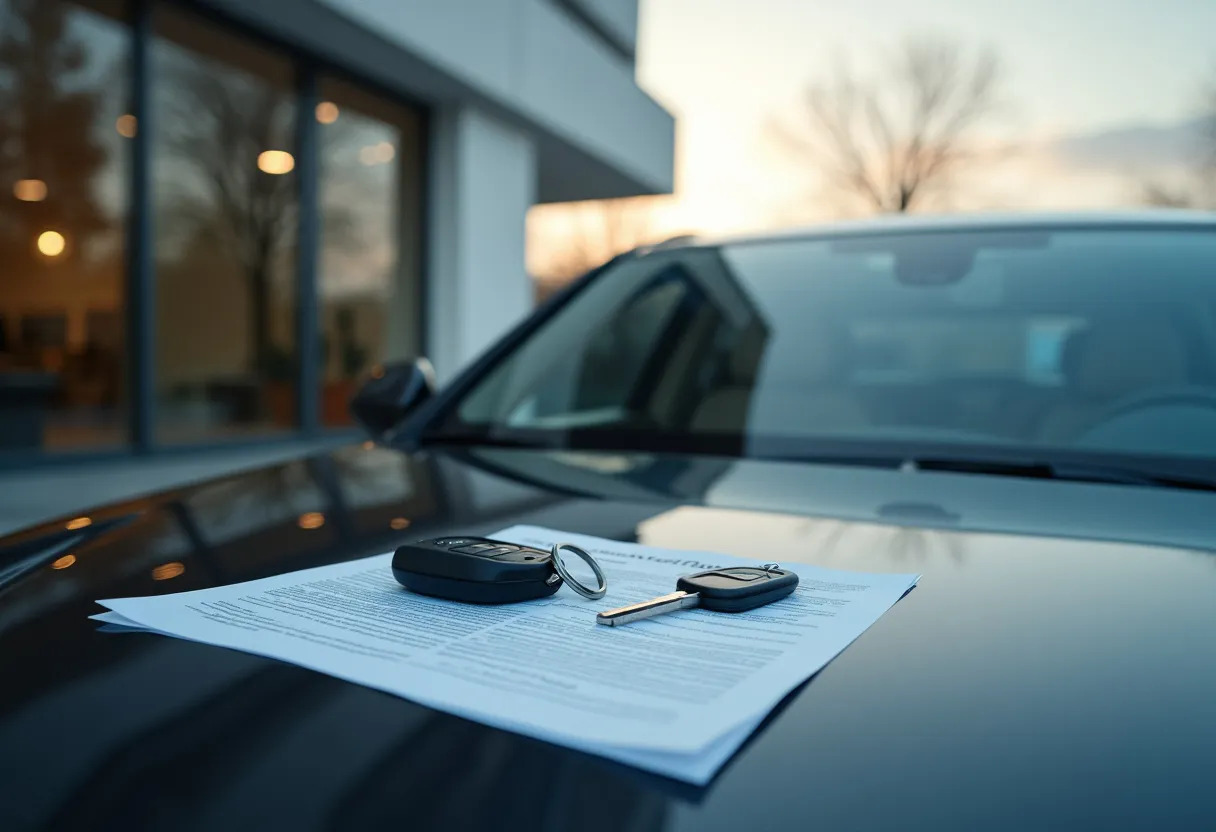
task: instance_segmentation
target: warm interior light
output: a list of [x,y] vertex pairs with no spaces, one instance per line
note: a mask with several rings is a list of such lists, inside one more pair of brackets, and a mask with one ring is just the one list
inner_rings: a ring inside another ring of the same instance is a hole
[[294,158],[289,152],[278,150],[268,150],[260,153],[257,159],[257,165],[260,170],[266,173],[276,175],[285,174],[294,169]]
[[339,109],[337,105],[330,101],[322,101],[317,104],[315,110],[315,114],[317,121],[323,124],[331,124],[336,121],[339,115]]
[[19,200],[29,202],[39,202],[45,199],[47,195],[47,185],[43,180],[37,179],[22,179],[16,181],[13,186],[13,194]]
[[50,564],[51,568],[56,570],[60,570],[68,568],[75,564],[77,560],[76,556],[72,554],[68,554],[57,559]]
[[132,138],[136,135],[137,129],[137,118],[132,114],[123,114],[118,117],[116,121],[116,129],[119,134],[126,138]]
[[309,530],[319,528],[323,526],[325,522],[325,518],[323,514],[319,512],[308,512],[299,516],[297,523],[300,528]]
[[390,520],[390,527],[395,530],[402,530],[409,527],[410,523],[410,520],[404,517],[395,517]]
[[359,159],[362,164],[370,166],[372,165],[386,163],[392,160],[395,155],[395,149],[391,142],[384,141],[373,145],[368,145],[361,148],[359,152]]
[[185,567],[183,563],[179,562],[170,562],[158,566],[153,569],[151,573],[152,579],[156,581],[168,580],[179,576],[185,572]]
[[69,530],[76,530],[88,527],[92,524],[91,518],[87,516],[83,516],[72,519],[64,527]]
[[376,447],[374,441],[369,440],[362,442],[362,448],[365,450],[372,450]]
[[39,251],[43,254],[49,257],[55,257],[63,253],[66,246],[66,239],[60,232],[49,230],[41,233],[37,239],[37,246]]

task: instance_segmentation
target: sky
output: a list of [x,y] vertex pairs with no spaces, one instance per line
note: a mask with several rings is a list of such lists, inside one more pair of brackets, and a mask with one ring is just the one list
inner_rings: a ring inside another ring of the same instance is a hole
[[[677,118],[676,196],[647,211],[651,222],[664,231],[733,231],[769,228],[838,216],[820,182],[771,138],[773,122],[799,125],[801,95],[809,83],[826,79],[841,59],[861,73],[879,65],[908,36],[946,38],[967,48],[995,50],[1002,65],[1001,108],[984,128],[982,140],[1015,148],[1002,162],[965,176],[947,209],[1052,209],[1099,208],[1131,204],[1141,198],[1141,181],[1177,164],[1179,136],[1198,117],[1205,82],[1216,81],[1216,0],[640,0],[637,83]],[[539,208],[538,225],[560,229],[563,217],[579,212]]]

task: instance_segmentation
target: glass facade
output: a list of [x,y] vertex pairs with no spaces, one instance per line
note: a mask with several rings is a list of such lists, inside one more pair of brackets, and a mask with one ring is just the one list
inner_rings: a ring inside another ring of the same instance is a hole
[[150,68],[154,115],[152,137],[156,321],[156,439],[169,442],[289,429],[295,424],[294,256],[298,223],[293,65],[288,58],[172,9],[156,9]]
[[423,139],[422,124],[418,114],[345,82],[329,78],[322,80],[315,116],[320,126],[320,163],[321,243],[319,280],[321,349],[320,416],[325,425],[350,424],[347,404],[359,376],[371,366],[388,358],[418,355],[422,346],[418,326],[389,325],[417,321],[420,279],[418,258],[401,255],[419,248],[422,191],[419,164]]
[[122,133],[128,113],[130,29],[120,22],[123,9],[116,3],[69,4],[39,0],[0,0],[0,453],[32,447],[54,450],[116,446],[127,442],[125,413],[128,399],[124,329],[124,217],[127,211],[128,141]]
[[160,446],[223,442],[349,425],[346,405],[359,377],[378,361],[415,356],[420,350],[421,246],[425,120],[421,110],[317,67],[309,57],[262,41],[255,34],[172,3],[100,0],[0,0],[0,465],[65,451],[152,450]]

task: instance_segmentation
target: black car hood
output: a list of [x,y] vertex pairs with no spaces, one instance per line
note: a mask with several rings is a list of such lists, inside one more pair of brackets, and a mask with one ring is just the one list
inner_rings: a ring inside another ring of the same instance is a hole
[[[1154,517],[1216,506],[1212,496],[1123,487],[1002,481],[982,476],[915,481],[887,471],[854,476],[811,467],[707,458],[507,451],[418,452],[353,447],[90,512],[87,525],[46,524],[0,542],[0,828],[397,828],[728,829],[921,827],[966,829],[1197,824],[1216,810],[1210,779],[1216,731],[1216,556],[1195,548],[1205,535],[1188,528],[1157,529]],[[148,634],[115,633],[88,620],[97,599],[199,589],[386,551],[405,539],[451,533],[486,533],[519,522],[650,544],[874,571],[922,572],[922,584],[785,704],[707,789],[692,790],[578,753],[492,729],[302,669],[257,657]]]

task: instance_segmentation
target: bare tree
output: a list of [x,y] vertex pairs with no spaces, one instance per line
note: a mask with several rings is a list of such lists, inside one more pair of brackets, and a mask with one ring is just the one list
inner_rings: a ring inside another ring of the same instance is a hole
[[171,243],[170,251],[186,252],[199,245],[229,252],[248,280],[250,320],[248,327],[253,337],[252,370],[261,371],[271,362],[270,314],[273,279],[293,241],[296,227],[295,176],[271,175],[259,170],[258,157],[267,148],[291,147],[293,110],[286,93],[242,75],[215,73],[204,65],[184,62],[170,64],[163,70],[168,83],[162,85],[160,149],[166,172],[162,177],[163,236]]
[[38,255],[31,242],[45,229],[66,231],[77,253],[87,251],[89,241],[114,227],[97,196],[98,182],[109,157],[95,130],[102,109],[101,90],[81,75],[91,69],[88,46],[70,24],[66,8],[56,3],[40,3],[35,0],[15,0],[0,4],[0,181],[6,189],[19,180],[37,180],[43,182],[44,197],[0,211],[0,262],[16,271],[50,262]]
[[831,186],[869,210],[880,212],[907,212],[921,203],[927,193],[943,189],[954,173],[982,156],[975,146],[974,131],[997,110],[1000,69],[995,53],[983,49],[971,55],[955,43],[938,39],[908,39],[882,73],[874,77],[860,77],[842,62],[832,80],[808,87],[805,99],[805,123],[798,128],[776,125],[779,140],[821,173]]
[[1193,187],[1166,184],[1160,181],[1151,181],[1141,185],[1141,196],[1144,203],[1150,206],[1160,208],[1200,208],[1209,202],[1209,198]]
[[[271,321],[273,292],[286,291],[292,279],[291,263],[298,222],[297,183],[294,175],[266,173],[259,165],[259,154],[268,149],[293,147],[294,119],[312,114],[296,114],[289,93],[249,76],[216,73],[204,64],[176,62],[165,68],[166,83],[162,85],[160,150],[167,170],[161,178],[164,249],[188,256],[193,247],[217,247],[228,254],[245,274],[249,293],[249,328],[253,341],[250,370],[269,373],[284,352],[273,343]],[[353,245],[359,238],[350,212],[323,205],[325,245]],[[329,146],[356,139],[342,124],[334,124],[322,133],[322,155]],[[344,170],[338,179],[356,181],[359,170]]]
[[1181,181],[1169,182],[1156,179],[1141,184],[1141,196],[1144,202],[1151,206],[1216,210],[1216,72],[1205,85],[1200,98],[1200,127],[1195,155]]

